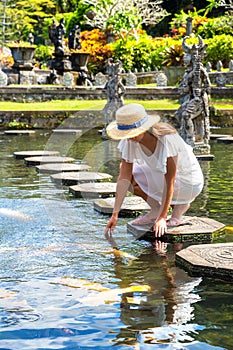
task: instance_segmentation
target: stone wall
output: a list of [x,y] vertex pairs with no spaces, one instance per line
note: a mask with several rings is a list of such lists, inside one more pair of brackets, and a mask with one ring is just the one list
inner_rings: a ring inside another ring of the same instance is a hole
[[[13,121],[28,124],[30,128],[37,129],[54,129],[63,123],[68,124],[69,128],[87,129],[94,128],[102,128],[104,125],[104,114],[102,110],[80,111],[75,111],[70,111],[17,111],[0,111],[0,129],[9,129],[8,124]],[[210,118],[212,126],[233,126],[233,110],[218,110],[212,111]],[[176,127],[178,127],[174,117],[175,110],[164,109],[162,110],[150,110],[150,114],[159,114],[162,120],[171,123]]]
[[[24,86],[12,86],[0,87],[0,101],[27,102],[34,102],[56,100],[96,100],[101,99],[106,100],[106,96],[102,91],[102,87],[82,87],[44,86]],[[179,96],[177,87],[126,87],[126,92],[124,96],[125,99],[148,100],[153,100],[165,98],[178,100]],[[233,86],[225,87],[213,87],[211,89],[211,97],[216,98],[227,98],[232,99],[233,93]]]

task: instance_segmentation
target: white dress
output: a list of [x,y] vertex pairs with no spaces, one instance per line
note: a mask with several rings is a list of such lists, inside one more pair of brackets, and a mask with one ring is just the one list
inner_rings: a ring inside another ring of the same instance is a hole
[[165,181],[165,176],[167,169],[167,158],[178,156],[176,178],[175,178],[173,198],[172,199],[171,204],[182,204],[191,203],[201,191],[204,183],[203,174],[199,164],[193,152],[192,147],[187,144],[177,133],[158,137],[157,144],[154,153],[149,156],[145,154],[140,144],[131,140],[121,140],[118,147],[122,154],[122,158],[126,161],[133,164],[133,175],[136,182],[146,194],[161,203]]

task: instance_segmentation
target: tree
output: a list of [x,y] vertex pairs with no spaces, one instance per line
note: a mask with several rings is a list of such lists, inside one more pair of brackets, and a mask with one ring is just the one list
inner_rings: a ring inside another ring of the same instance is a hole
[[0,6],[0,12],[2,20],[1,24],[2,28],[1,32],[2,40],[3,41],[7,42],[11,40],[27,40],[30,33],[32,33],[35,37],[35,41],[39,42],[41,36],[43,32],[43,23],[45,19],[53,16],[55,12],[55,5],[53,1],[54,0],[5,0],[5,6]]
[[207,0],[209,3],[208,7],[209,7],[211,11],[213,8],[224,7],[226,9],[233,9],[233,0]]
[[163,9],[160,5],[163,1],[157,0],[152,2],[149,0],[140,0],[136,1],[128,0],[83,0],[85,4],[89,4],[92,11],[90,11],[85,15],[86,23],[93,27],[99,28],[108,34],[110,33],[116,35],[128,34],[133,31],[135,35],[135,29],[139,29],[143,25],[155,25],[165,17],[168,15],[167,11]]

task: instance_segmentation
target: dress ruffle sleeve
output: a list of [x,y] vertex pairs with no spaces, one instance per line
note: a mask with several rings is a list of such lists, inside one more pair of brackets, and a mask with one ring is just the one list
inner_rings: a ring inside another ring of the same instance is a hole
[[136,158],[136,149],[135,145],[132,144],[133,141],[125,140],[121,140],[119,143],[118,148],[122,155],[122,160],[123,158],[126,162],[133,163]]
[[172,157],[179,156],[185,149],[186,148],[183,140],[178,134],[170,134],[159,137],[159,140],[163,146],[160,148],[159,161],[161,169],[161,171],[165,174],[167,170],[167,158]]

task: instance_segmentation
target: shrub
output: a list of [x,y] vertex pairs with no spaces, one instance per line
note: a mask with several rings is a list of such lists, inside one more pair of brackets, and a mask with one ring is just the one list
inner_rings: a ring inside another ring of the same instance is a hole
[[216,69],[217,62],[220,60],[225,68],[228,67],[229,61],[232,59],[233,55],[233,36],[231,35],[226,35],[222,34],[224,35],[217,35],[213,38],[204,41],[208,44],[208,46],[206,50],[207,54],[204,60],[204,64],[205,64],[209,61],[212,65],[213,68]]
[[91,67],[91,73],[96,73],[99,71],[105,72],[105,66],[106,62],[109,57],[112,57],[112,52],[111,47],[107,44],[107,40],[105,34],[98,29],[93,29],[95,30],[81,32],[81,36],[80,36],[82,48],[81,48],[80,52],[85,52],[90,54],[88,67]]
[[52,54],[54,50],[52,46],[38,45],[36,48],[34,57],[35,59],[39,64],[40,65],[47,65],[48,61],[52,58]]
[[229,14],[216,18],[209,18],[207,22],[203,24],[198,27],[197,34],[201,35],[204,39],[212,38],[216,35],[226,34],[227,35],[232,35],[233,31],[233,16]]
[[151,69],[156,68],[161,69],[165,58],[164,53],[165,49],[177,41],[170,38],[153,38],[144,32],[136,37],[129,37],[127,41],[119,39],[111,45],[113,53],[113,57],[116,59],[120,59],[126,71],[134,71],[135,69],[139,71]]

